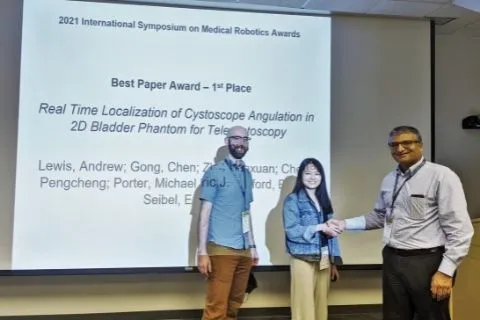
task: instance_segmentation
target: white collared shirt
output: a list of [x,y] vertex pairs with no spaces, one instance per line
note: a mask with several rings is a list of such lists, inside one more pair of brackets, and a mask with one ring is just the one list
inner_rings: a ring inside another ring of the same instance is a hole
[[[391,211],[395,181],[398,174],[397,189],[422,162],[423,158],[404,173],[397,169],[389,173],[383,180],[379,197],[373,211],[363,216],[346,220],[346,230],[366,230],[384,228],[383,243],[393,248],[410,250],[445,246],[446,251],[438,271],[452,276],[460,263],[468,253],[473,233],[473,226],[467,210],[467,205],[462,184],[458,176],[450,169],[444,166],[426,161],[424,165],[408,180],[401,189]],[[392,212],[393,221],[387,224],[387,217]]]

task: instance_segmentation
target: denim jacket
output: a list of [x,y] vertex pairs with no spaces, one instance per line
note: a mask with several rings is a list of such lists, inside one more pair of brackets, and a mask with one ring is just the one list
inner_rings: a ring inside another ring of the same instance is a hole
[[[303,189],[298,194],[292,193],[284,200],[283,215],[283,219],[285,231],[287,252],[293,256],[312,256],[321,257],[321,253],[322,241],[320,232],[314,232],[314,227],[319,224],[324,223],[323,213],[318,211]],[[327,237],[329,257],[332,264],[340,265],[343,264],[337,238]],[[332,218],[333,213],[329,213],[327,220]]]

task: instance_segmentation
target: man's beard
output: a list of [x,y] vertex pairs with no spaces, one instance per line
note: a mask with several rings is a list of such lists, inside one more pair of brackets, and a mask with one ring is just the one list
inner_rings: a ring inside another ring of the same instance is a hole
[[248,150],[248,147],[244,146],[235,146],[230,143],[229,142],[228,146],[230,154],[236,159],[241,159],[244,157]]

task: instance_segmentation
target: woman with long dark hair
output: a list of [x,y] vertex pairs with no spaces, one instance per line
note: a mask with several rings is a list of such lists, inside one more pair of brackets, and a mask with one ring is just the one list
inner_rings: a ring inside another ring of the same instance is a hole
[[325,174],[323,167],[317,159],[307,158],[300,163],[295,187],[285,200],[283,211],[283,218],[286,240],[287,251],[291,257],[290,267],[291,275],[291,300],[292,320],[326,320],[328,316],[328,303],[327,298],[331,280],[339,279],[339,274],[336,266],[342,263],[337,238],[341,231],[334,225],[326,222],[333,217],[333,210],[330,198],[327,192]]

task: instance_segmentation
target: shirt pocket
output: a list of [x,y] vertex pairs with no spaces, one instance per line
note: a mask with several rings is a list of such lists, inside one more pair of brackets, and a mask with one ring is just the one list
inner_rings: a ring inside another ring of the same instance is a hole
[[301,225],[306,226],[317,224],[319,223],[318,214],[308,203],[304,203],[300,202],[299,205],[299,213],[300,221]]
[[427,196],[425,194],[417,193],[411,193],[413,194],[409,194],[409,198],[408,199],[409,203],[408,207],[407,212],[408,217],[414,220],[416,220],[423,219],[426,215],[427,210],[429,205]]

